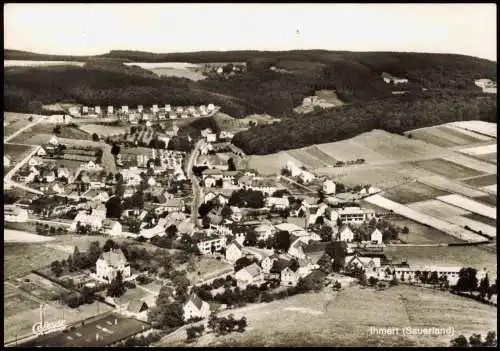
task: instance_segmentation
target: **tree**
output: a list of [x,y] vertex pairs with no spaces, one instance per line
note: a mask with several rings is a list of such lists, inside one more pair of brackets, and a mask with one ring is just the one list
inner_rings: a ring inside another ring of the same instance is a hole
[[233,157],[229,158],[227,162],[228,166],[228,170],[231,171],[236,171],[236,166],[233,158],[231,158]]
[[177,229],[176,225],[173,224],[166,228],[165,232],[168,238],[170,239],[174,239],[176,238],[178,233],[178,229]]
[[97,133],[93,133],[92,136],[92,140],[96,142],[100,141],[99,140],[99,137]]
[[154,319],[154,324],[159,327],[164,329],[169,328],[173,328],[181,326],[184,324],[184,314],[182,304],[177,302],[165,305],[158,306],[159,312],[158,310],[157,314]]
[[482,339],[480,334],[474,333],[469,338],[469,346],[472,347],[478,347],[483,345]]
[[256,246],[257,244],[257,234],[254,230],[250,230],[246,232],[244,244],[246,246]]
[[276,240],[274,249],[281,250],[287,252],[291,244],[291,242],[290,233],[286,231],[280,231],[275,234],[275,236]]
[[126,289],[123,280],[122,272],[118,271],[115,278],[113,279],[109,285],[107,295],[113,297],[118,297],[122,296],[125,293]]
[[107,239],[103,247],[103,251],[106,252],[111,250],[112,249],[118,249],[119,247],[118,243],[111,239]]
[[481,297],[483,299],[487,296],[490,289],[488,274],[487,273],[483,279],[482,278],[479,287],[480,298]]
[[106,203],[106,217],[109,218],[120,218],[122,213],[122,206],[120,198],[117,196],[112,196]]
[[230,206],[226,205],[222,208],[221,212],[221,216],[226,219],[231,217],[231,216],[233,212]]
[[477,270],[473,268],[469,267],[467,268],[462,268],[459,273],[459,279],[455,287],[454,286],[454,290],[461,291],[468,291],[470,294],[477,289],[478,282],[477,279]]
[[340,282],[339,281],[335,281],[334,285],[333,286],[334,289],[336,290],[340,290],[341,288],[342,287]]
[[210,330],[215,331],[217,327],[218,317],[217,318],[217,313],[214,311],[213,310],[210,314],[207,325]]
[[55,261],[53,261],[51,265],[51,270],[53,274],[57,277],[60,277],[63,272],[63,269],[61,263],[57,260]]
[[404,234],[408,234],[409,232],[409,228],[406,226],[404,226],[401,232]]
[[237,323],[238,328],[238,332],[244,332],[246,327],[247,327],[247,322],[246,317],[242,317]]
[[78,246],[76,246],[75,245],[74,250],[72,257],[72,264],[75,269],[78,269],[82,267],[83,260],[83,256],[81,255],[79,251]]
[[463,335],[461,335],[456,338],[451,340],[451,346],[453,347],[457,347],[464,348],[469,346],[467,338]]
[[203,228],[207,229],[208,228],[210,227],[211,222],[210,218],[206,215],[202,217],[202,224]]
[[328,242],[332,240],[333,233],[333,229],[329,226],[327,225],[323,225],[325,226],[322,226],[318,234],[320,235],[322,243],[323,242]]
[[53,133],[56,134],[60,134],[61,132],[61,127],[60,125],[56,125],[53,129]]
[[491,332],[488,332],[486,337],[485,338],[485,342],[484,340],[483,346],[488,346],[492,347],[497,346],[497,342],[496,333],[493,331],[489,331]]
[[111,149],[111,154],[115,156],[116,157],[119,153],[120,155],[120,146],[116,143],[114,143]]
[[258,260],[254,258],[251,259],[246,256],[244,256],[235,261],[234,266],[234,271],[237,272],[243,268],[248,266],[255,262],[256,263],[258,263]]

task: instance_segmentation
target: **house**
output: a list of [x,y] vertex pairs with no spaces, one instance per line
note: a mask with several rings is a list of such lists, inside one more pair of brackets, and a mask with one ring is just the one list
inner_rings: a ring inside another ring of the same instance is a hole
[[264,223],[254,228],[254,230],[257,236],[258,240],[265,240],[272,236],[276,231],[275,227],[269,224]]
[[231,140],[234,136],[234,134],[227,131],[221,131],[219,135],[219,138],[222,139],[226,139]]
[[73,179],[73,177],[69,169],[61,166],[62,167],[57,168],[56,171],[57,175],[57,179],[61,179],[64,178],[68,180],[68,183],[71,183]]
[[114,109],[113,106],[108,106],[107,109],[107,113],[108,115],[112,115],[114,113]]
[[45,168],[40,172],[40,178],[42,178],[45,182],[50,183],[54,182],[56,178],[54,170],[50,170]]
[[124,105],[122,106],[121,107],[121,112],[127,114],[129,112],[129,108],[128,105]]
[[159,113],[159,108],[157,104],[155,104],[153,105],[152,106],[151,110],[155,115],[158,111]]
[[261,261],[261,265],[263,272],[263,273],[268,274],[270,273],[272,267],[273,267],[275,260],[276,262],[279,258],[279,256],[278,254],[274,254],[265,258]]
[[218,169],[205,169],[202,173],[202,179],[204,180],[208,177],[212,177],[213,179],[218,180],[223,178],[223,171]]
[[269,273],[267,277],[268,279],[279,280],[281,279],[281,274],[283,270],[291,265],[293,259],[292,257],[284,256],[279,256],[274,259],[272,259],[272,265],[270,269],[269,268]]
[[142,300],[133,300],[128,304],[127,308],[127,312],[138,317],[144,314],[148,309],[149,308],[146,302]]
[[377,272],[381,265],[381,261],[380,257],[364,257],[355,255],[353,256],[347,256],[345,259],[345,266],[346,270],[351,270],[360,268],[364,270],[367,276],[367,278],[371,276],[378,276]]
[[4,218],[5,222],[13,222],[20,223],[27,222],[28,220],[28,211],[25,209],[15,205],[4,205]]
[[52,186],[52,191],[57,194],[61,194],[65,192],[64,187],[63,188],[60,184],[56,183]]
[[185,303],[183,307],[183,312],[184,312],[183,316],[185,321],[187,321],[193,318],[202,318],[204,319],[209,317],[210,313],[210,305],[206,302],[200,299],[196,294],[192,293]]
[[204,195],[204,203],[206,203],[210,201],[216,197],[218,196],[214,193],[215,192],[210,191],[208,192]]
[[390,84],[404,84],[408,83],[408,79],[404,78],[398,78],[391,75],[385,72],[383,72],[382,75],[381,75],[385,83]]
[[322,185],[323,193],[326,195],[335,195],[336,191],[336,185],[333,181],[329,180],[325,180]]
[[215,110],[215,105],[211,103],[209,104],[208,105],[207,109],[210,113],[211,112]]
[[236,222],[240,221],[242,218],[242,214],[240,208],[235,206],[232,206],[230,207],[232,212],[231,217],[232,220]]
[[173,198],[168,200],[167,200],[164,205],[167,212],[182,212],[184,211],[185,205],[184,200],[180,198]]
[[383,236],[381,232],[377,229],[376,229],[372,232],[371,237],[371,241],[372,243],[381,244],[383,243]]
[[138,105],[137,110],[140,114],[141,113],[143,112],[143,105]]
[[95,106],[94,109],[95,114],[100,115],[101,113],[101,107],[99,106]]
[[48,122],[52,124],[67,124],[71,123],[72,119],[72,117],[68,115],[53,115],[49,117],[48,118]]
[[337,240],[347,242],[352,242],[354,239],[354,234],[352,231],[349,226],[345,225],[340,228],[338,233],[337,236]]
[[102,253],[96,263],[96,275],[98,279],[103,280],[110,282],[115,278],[118,271],[121,271],[122,275],[124,279],[130,277],[131,275],[130,265],[128,263],[126,258],[121,249],[111,249],[110,251]]
[[359,195],[361,196],[372,195],[377,193],[381,190],[372,186],[367,186],[369,187],[364,187],[359,191]]
[[92,210],[91,214],[88,214],[87,211],[80,211],[74,219],[70,226],[70,230],[74,232],[76,231],[79,225],[89,225],[93,230],[97,230],[101,228],[103,221],[106,217],[105,213],[103,214],[99,211]]
[[375,212],[370,210],[365,210],[359,207],[346,207],[344,208],[337,209],[338,217],[344,223],[361,223],[366,221],[370,221],[371,219],[375,218]]
[[102,222],[102,230],[103,228],[105,234],[107,235],[114,236],[120,236],[122,233],[122,225],[117,221],[113,221],[108,219],[104,219]]
[[43,147],[41,147],[37,150],[36,155],[39,156],[47,156],[47,152],[45,148]]
[[220,251],[221,249],[226,247],[226,237],[210,236],[205,233],[201,232],[202,233],[195,233],[193,236],[194,240],[197,241],[197,246],[201,254],[212,254],[212,249],[216,252]]
[[82,169],[87,170],[102,170],[102,167],[91,160],[85,164],[81,166]]
[[89,107],[87,106],[82,106],[82,114],[88,114],[89,112]]
[[242,252],[243,247],[236,241],[234,241],[226,247],[226,259],[229,263],[234,264],[237,260],[243,256],[243,250]]
[[167,113],[172,111],[171,105],[167,104],[166,104],[164,108],[165,112]]
[[216,142],[217,138],[217,135],[214,133],[207,133],[205,137],[207,142],[211,143]]
[[58,139],[54,136],[52,136],[50,140],[49,139],[48,144],[55,146],[59,144]]
[[307,171],[302,170],[301,174],[299,175],[299,179],[301,179],[305,184],[309,183],[316,178],[315,177],[312,173],[311,173]]
[[286,266],[281,272],[280,279],[280,284],[283,286],[296,286],[300,277],[298,270],[294,271],[295,270],[292,270],[290,266]]
[[268,207],[274,207],[278,209],[285,209],[289,208],[290,204],[288,198],[289,197],[281,197],[283,198],[277,197],[267,197],[265,200],[267,208]]
[[242,288],[246,288],[250,284],[254,285],[258,285],[264,282],[264,276],[261,268],[256,263],[252,263],[252,264],[239,270],[239,271],[235,273],[234,277],[237,281],[238,287]]
[[[4,167],[9,167],[11,166],[13,162],[12,162],[10,157],[5,155],[4,156],[3,158],[4,162]],[[34,164],[30,164],[31,167]],[[30,161],[31,163],[31,158]]]

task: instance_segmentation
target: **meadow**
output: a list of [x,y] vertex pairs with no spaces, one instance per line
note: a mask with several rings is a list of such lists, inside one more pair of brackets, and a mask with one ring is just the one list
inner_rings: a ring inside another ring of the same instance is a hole
[[396,202],[404,204],[434,199],[435,197],[449,194],[448,192],[438,189],[417,181],[404,184],[384,191],[384,196],[389,199]]

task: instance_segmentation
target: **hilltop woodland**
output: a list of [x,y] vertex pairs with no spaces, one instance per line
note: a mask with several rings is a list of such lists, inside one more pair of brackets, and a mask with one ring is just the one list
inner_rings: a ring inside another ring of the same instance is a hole
[[[67,66],[39,67],[9,67],[5,69],[4,84],[4,110],[16,112],[38,112],[40,104],[68,101],[89,105],[148,105],[166,103],[177,105],[198,105],[210,102],[221,106],[221,111],[239,119],[253,113],[268,113],[283,120],[271,126],[260,126],[237,134],[233,143],[249,154],[265,154],[315,143],[330,142],[351,137],[374,128],[395,132],[458,120],[479,119],[496,123],[496,97],[486,96],[474,84],[474,79],[485,78],[496,80],[496,64],[492,61],[466,56],[449,54],[333,52],[318,51],[262,52],[252,51],[161,54],[127,51],[115,51],[96,57],[73,58],[7,51],[5,59],[76,59],[87,62],[84,67]],[[159,77],[137,66],[124,66],[124,61],[157,62],[180,61],[197,63],[204,62],[246,62],[246,72],[224,77],[212,76],[197,82],[175,77]],[[347,105],[331,110],[316,109],[311,115],[304,116],[294,112],[293,108],[301,104],[303,98],[321,89],[332,89]],[[405,86],[386,84],[381,78],[382,71],[410,80]],[[409,94],[398,96],[391,95],[395,90],[408,90]],[[273,65],[277,71],[269,70]]]

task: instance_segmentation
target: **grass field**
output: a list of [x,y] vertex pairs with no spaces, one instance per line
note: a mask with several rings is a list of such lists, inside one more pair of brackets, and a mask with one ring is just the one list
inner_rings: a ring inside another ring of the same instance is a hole
[[498,156],[497,152],[492,152],[494,153],[489,153],[481,155],[477,155],[476,157],[487,162],[497,164]]
[[480,222],[486,224],[490,226],[496,227],[497,223],[495,219],[492,219],[475,213],[471,213],[463,216],[472,220]]
[[[55,125],[47,123],[40,123],[29,129],[23,132],[10,141],[13,143],[19,143],[37,145],[41,144],[49,140],[52,136]],[[56,135],[59,138],[76,139],[87,140],[91,140],[91,135],[75,127],[65,125],[61,125],[61,133]]]
[[248,168],[254,169],[259,173],[265,175],[280,173],[281,169],[286,166],[287,162],[290,161],[294,162],[298,166],[303,165],[299,161],[295,159],[285,151],[282,151],[278,153],[260,156],[255,155],[248,157]]
[[476,143],[483,141],[482,139],[473,136],[463,131],[451,128],[445,125],[437,126],[410,131],[405,134],[411,134],[413,139],[421,140],[435,145],[441,147],[451,147],[459,145],[466,145]]
[[465,178],[482,175],[483,173],[478,171],[453,162],[448,161],[443,159],[428,159],[430,160],[417,161],[409,162],[413,165],[424,169],[431,172],[445,177],[451,179]]
[[5,156],[9,156],[14,163],[17,163],[21,161],[32,151],[33,151],[33,147],[25,145],[11,144],[4,144],[4,154]]
[[451,125],[480,134],[495,138],[497,137],[497,124],[493,123],[475,120],[465,121],[455,122],[451,123]]
[[147,69],[160,76],[186,78],[195,81],[206,79],[206,78],[201,72],[197,72],[189,69],[183,69],[164,67],[162,68],[155,68]]
[[425,184],[438,189],[452,193],[460,194],[466,196],[475,198],[484,197],[488,196],[488,193],[479,189],[474,189],[463,185],[458,182],[447,179],[441,176],[432,176],[428,177],[420,178],[419,181]]
[[258,123],[256,125],[263,125],[280,121],[278,119],[266,114],[256,114],[248,116],[244,118],[238,119],[232,117],[226,114],[218,112],[212,117],[215,122],[218,128],[222,131],[226,131],[235,133],[241,131],[245,130],[251,127],[250,122]]
[[[198,260],[196,264],[197,268],[195,272],[187,272],[187,278],[191,280],[195,279],[196,280],[202,280],[211,278],[215,274],[219,272],[223,272],[227,270],[232,272],[232,266],[225,262],[220,261],[210,257],[201,256]],[[198,272],[200,273],[198,276]]]
[[298,160],[307,167],[313,169],[325,166],[325,163],[318,159],[314,156],[312,154],[308,153],[302,149],[297,149],[293,150],[289,150],[286,152],[294,158]]
[[497,175],[495,174],[490,174],[482,176],[464,180],[462,180],[462,182],[468,185],[475,187],[482,187],[496,184],[497,182]]
[[457,216],[455,217],[451,217],[446,220],[450,220],[449,221],[465,227],[466,226],[478,233],[491,239],[496,237],[496,223],[493,226],[477,220],[469,218],[466,216]]
[[440,201],[445,202],[454,206],[462,208],[471,212],[479,214],[487,217],[492,219],[496,219],[496,208],[494,207],[488,206],[478,202],[466,197],[459,195],[454,194],[450,195],[443,196],[436,198]]
[[463,153],[476,156],[478,155],[482,155],[487,154],[496,153],[497,149],[497,145],[495,142],[494,144],[490,144],[469,148],[459,150]]
[[8,112],[4,112],[3,117],[4,115],[4,138],[12,134],[31,123],[33,123],[29,121],[29,117],[33,116],[33,121],[40,117],[37,115],[25,114]]
[[[203,335],[194,346],[245,346],[249,347],[276,346],[342,346],[346,347],[373,346],[448,346],[452,335],[428,336],[379,335],[370,333],[370,327],[382,328],[397,327],[401,328],[410,327],[453,327],[456,334],[478,332],[484,335],[491,330],[496,331],[496,309],[461,297],[442,292],[400,285],[382,291],[356,286],[337,292],[326,289],[319,293],[302,294],[287,299],[233,311],[235,318],[247,317],[248,329],[243,333],[234,333],[216,338],[210,334]],[[168,336],[157,345],[162,346],[180,345],[185,339],[185,332],[176,340],[169,340]]]
[[474,200],[478,201],[487,205],[494,206],[496,207],[497,203],[497,198],[495,195],[489,194],[491,195],[487,195],[479,197],[475,197]]
[[442,202],[438,200],[429,200],[411,203],[406,205],[410,208],[416,211],[441,219],[446,219],[452,217],[459,216],[463,216],[471,213],[470,212]]
[[122,126],[112,126],[93,124],[84,124],[79,127],[79,129],[90,135],[94,134],[95,133],[99,135],[100,136],[105,136],[103,137],[109,136],[120,135],[125,133],[128,131],[128,127]]
[[306,153],[320,160],[327,165],[331,165],[336,164],[337,160],[321,150],[318,146],[314,145],[313,146],[307,147],[303,149]]
[[434,199],[435,197],[449,194],[448,192],[434,188],[428,185],[418,182],[411,182],[390,189],[385,191],[384,192],[384,197],[388,198],[393,201],[400,203],[405,204],[412,202],[416,202]]

